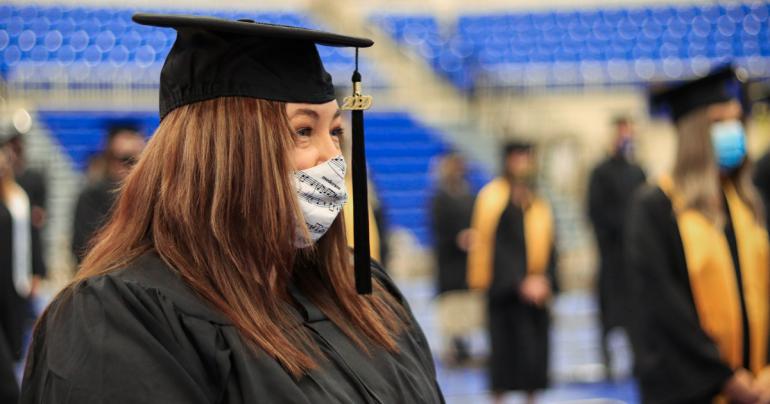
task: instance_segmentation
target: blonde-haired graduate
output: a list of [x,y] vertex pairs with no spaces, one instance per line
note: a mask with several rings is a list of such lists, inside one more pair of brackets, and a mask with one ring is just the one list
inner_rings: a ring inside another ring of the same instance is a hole
[[768,304],[770,300],[768,270],[768,239],[760,200],[750,179],[750,162],[747,158],[741,99],[741,82],[733,69],[723,68],[704,77],[669,89],[653,98],[654,103],[667,106],[675,124],[678,143],[673,171],[659,180],[657,185],[644,188],[637,194],[630,210],[626,230],[626,249],[634,323],[631,333],[642,403],[767,403],[770,399],[770,373],[768,367]]

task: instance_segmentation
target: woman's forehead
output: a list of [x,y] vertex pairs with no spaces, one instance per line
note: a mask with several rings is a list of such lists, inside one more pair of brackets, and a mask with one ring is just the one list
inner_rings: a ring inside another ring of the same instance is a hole
[[708,107],[708,115],[710,120],[715,121],[734,119],[739,119],[742,115],[742,107],[740,102],[736,100],[731,100],[725,102],[713,104]]
[[287,103],[286,106],[287,114],[291,117],[297,115],[308,115],[311,117],[324,117],[328,116],[335,117],[341,114],[336,99],[322,104],[298,103]]

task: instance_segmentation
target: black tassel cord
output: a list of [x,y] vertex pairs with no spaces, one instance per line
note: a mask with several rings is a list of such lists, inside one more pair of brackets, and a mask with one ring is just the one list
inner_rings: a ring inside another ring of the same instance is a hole
[[[352,169],[353,191],[354,249],[354,261],[356,290],[360,294],[368,294],[372,293],[371,274],[370,249],[369,238],[367,173],[364,134],[364,118],[362,109],[352,109]],[[354,92],[354,97],[361,94],[356,94],[356,90],[360,88],[361,76],[358,70],[358,49],[357,47],[355,60],[356,68],[352,77]]]

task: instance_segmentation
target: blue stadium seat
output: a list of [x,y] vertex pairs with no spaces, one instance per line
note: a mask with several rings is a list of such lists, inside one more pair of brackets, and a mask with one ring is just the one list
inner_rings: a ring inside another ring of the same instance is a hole
[[[732,62],[745,63],[747,57],[770,59],[770,7],[767,2],[754,1],[743,3],[728,3],[697,5],[665,5],[597,8],[577,11],[549,11],[462,15],[458,17],[457,24],[449,35],[436,37],[436,21],[425,22],[425,16],[381,15],[372,17],[373,21],[383,26],[396,40],[414,48],[417,54],[422,55],[439,73],[448,77],[462,89],[472,89],[476,72],[500,72],[495,76],[501,85],[510,85],[507,72],[515,65],[519,71],[531,63],[577,63],[583,61],[599,62],[606,65],[623,60],[632,65],[637,61],[659,65],[665,60],[682,59],[685,65],[690,65],[689,59],[696,58],[700,64],[705,57],[712,63],[738,58]],[[425,44],[443,43],[460,51],[447,54],[445,49],[436,50]],[[404,40],[403,26],[420,23],[408,33],[408,41]],[[636,76],[636,80],[645,81],[652,77]],[[675,73],[676,68],[670,68],[666,74]]]
[[[71,68],[81,61],[94,66],[106,63],[105,67],[138,68],[150,71],[161,62],[170,49],[176,35],[174,31],[137,25],[130,20],[134,10],[126,8],[0,5],[0,74],[8,77],[19,63],[30,61],[36,64],[47,64]],[[246,17],[273,23],[318,28],[305,16],[293,13],[260,13],[217,11],[213,13],[225,18]],[[330,52],[327,62],[349,68],[353,60],[353,55],[348,49]],[[444,40],[436,35],[428,35],[421,41],[429,43],[433,50],[445,46]],[[368,81],[382,86],[383,80],[375,73],[374,77],[369,76]],[[415,22],[420,25],[432,25],[428,18]],[[144,73],[122,76],[125,77],[142,77]],[[367,60],[362,58],[361,65],[367,67]],[[210,12],[193,12],[193,14],[210,14]],[[138,86],[147,86],[145,81]],[[429,29],[435,31],[435,24]],[[112,83],[100,83],[107,86]],[[174,10],[157,10],[167,12]],[[331,66],[330,71],[336,68]]]

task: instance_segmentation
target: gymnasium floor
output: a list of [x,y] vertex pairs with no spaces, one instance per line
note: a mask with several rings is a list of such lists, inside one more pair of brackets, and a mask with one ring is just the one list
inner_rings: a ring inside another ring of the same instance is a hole
[[[614,370],[618,380],[614,382],[601,381],[602,370],[598,340],[599,332],[596,320],[596,306],[591,295],[579,291],[557,297],[554,307],[553,315],[551,368],[553,387],[539,395],[539,403],[639,403],[635,382],[629,377],[631,360],[627,343],[623,335],[615,334],[609,340],[614,359]],[[483,404],[491,401],[487,390],[486,370],[483,366],[472,368],[451,368],[443,366],[439,358],[437,365],[439,383],[449,404]],[[398,283],[408,301],[415,316],[422,326],[435,354],[440,350],[441,340],[436,323],[435,307],[433,303],[433,290],[429,280],[409,280]],[[487,352],[486,336],[481,332],[476,332],[470,338],[471,351],[482,358]],[[524,403],[522,394],[513,393],[506,396],[506,403]]]

